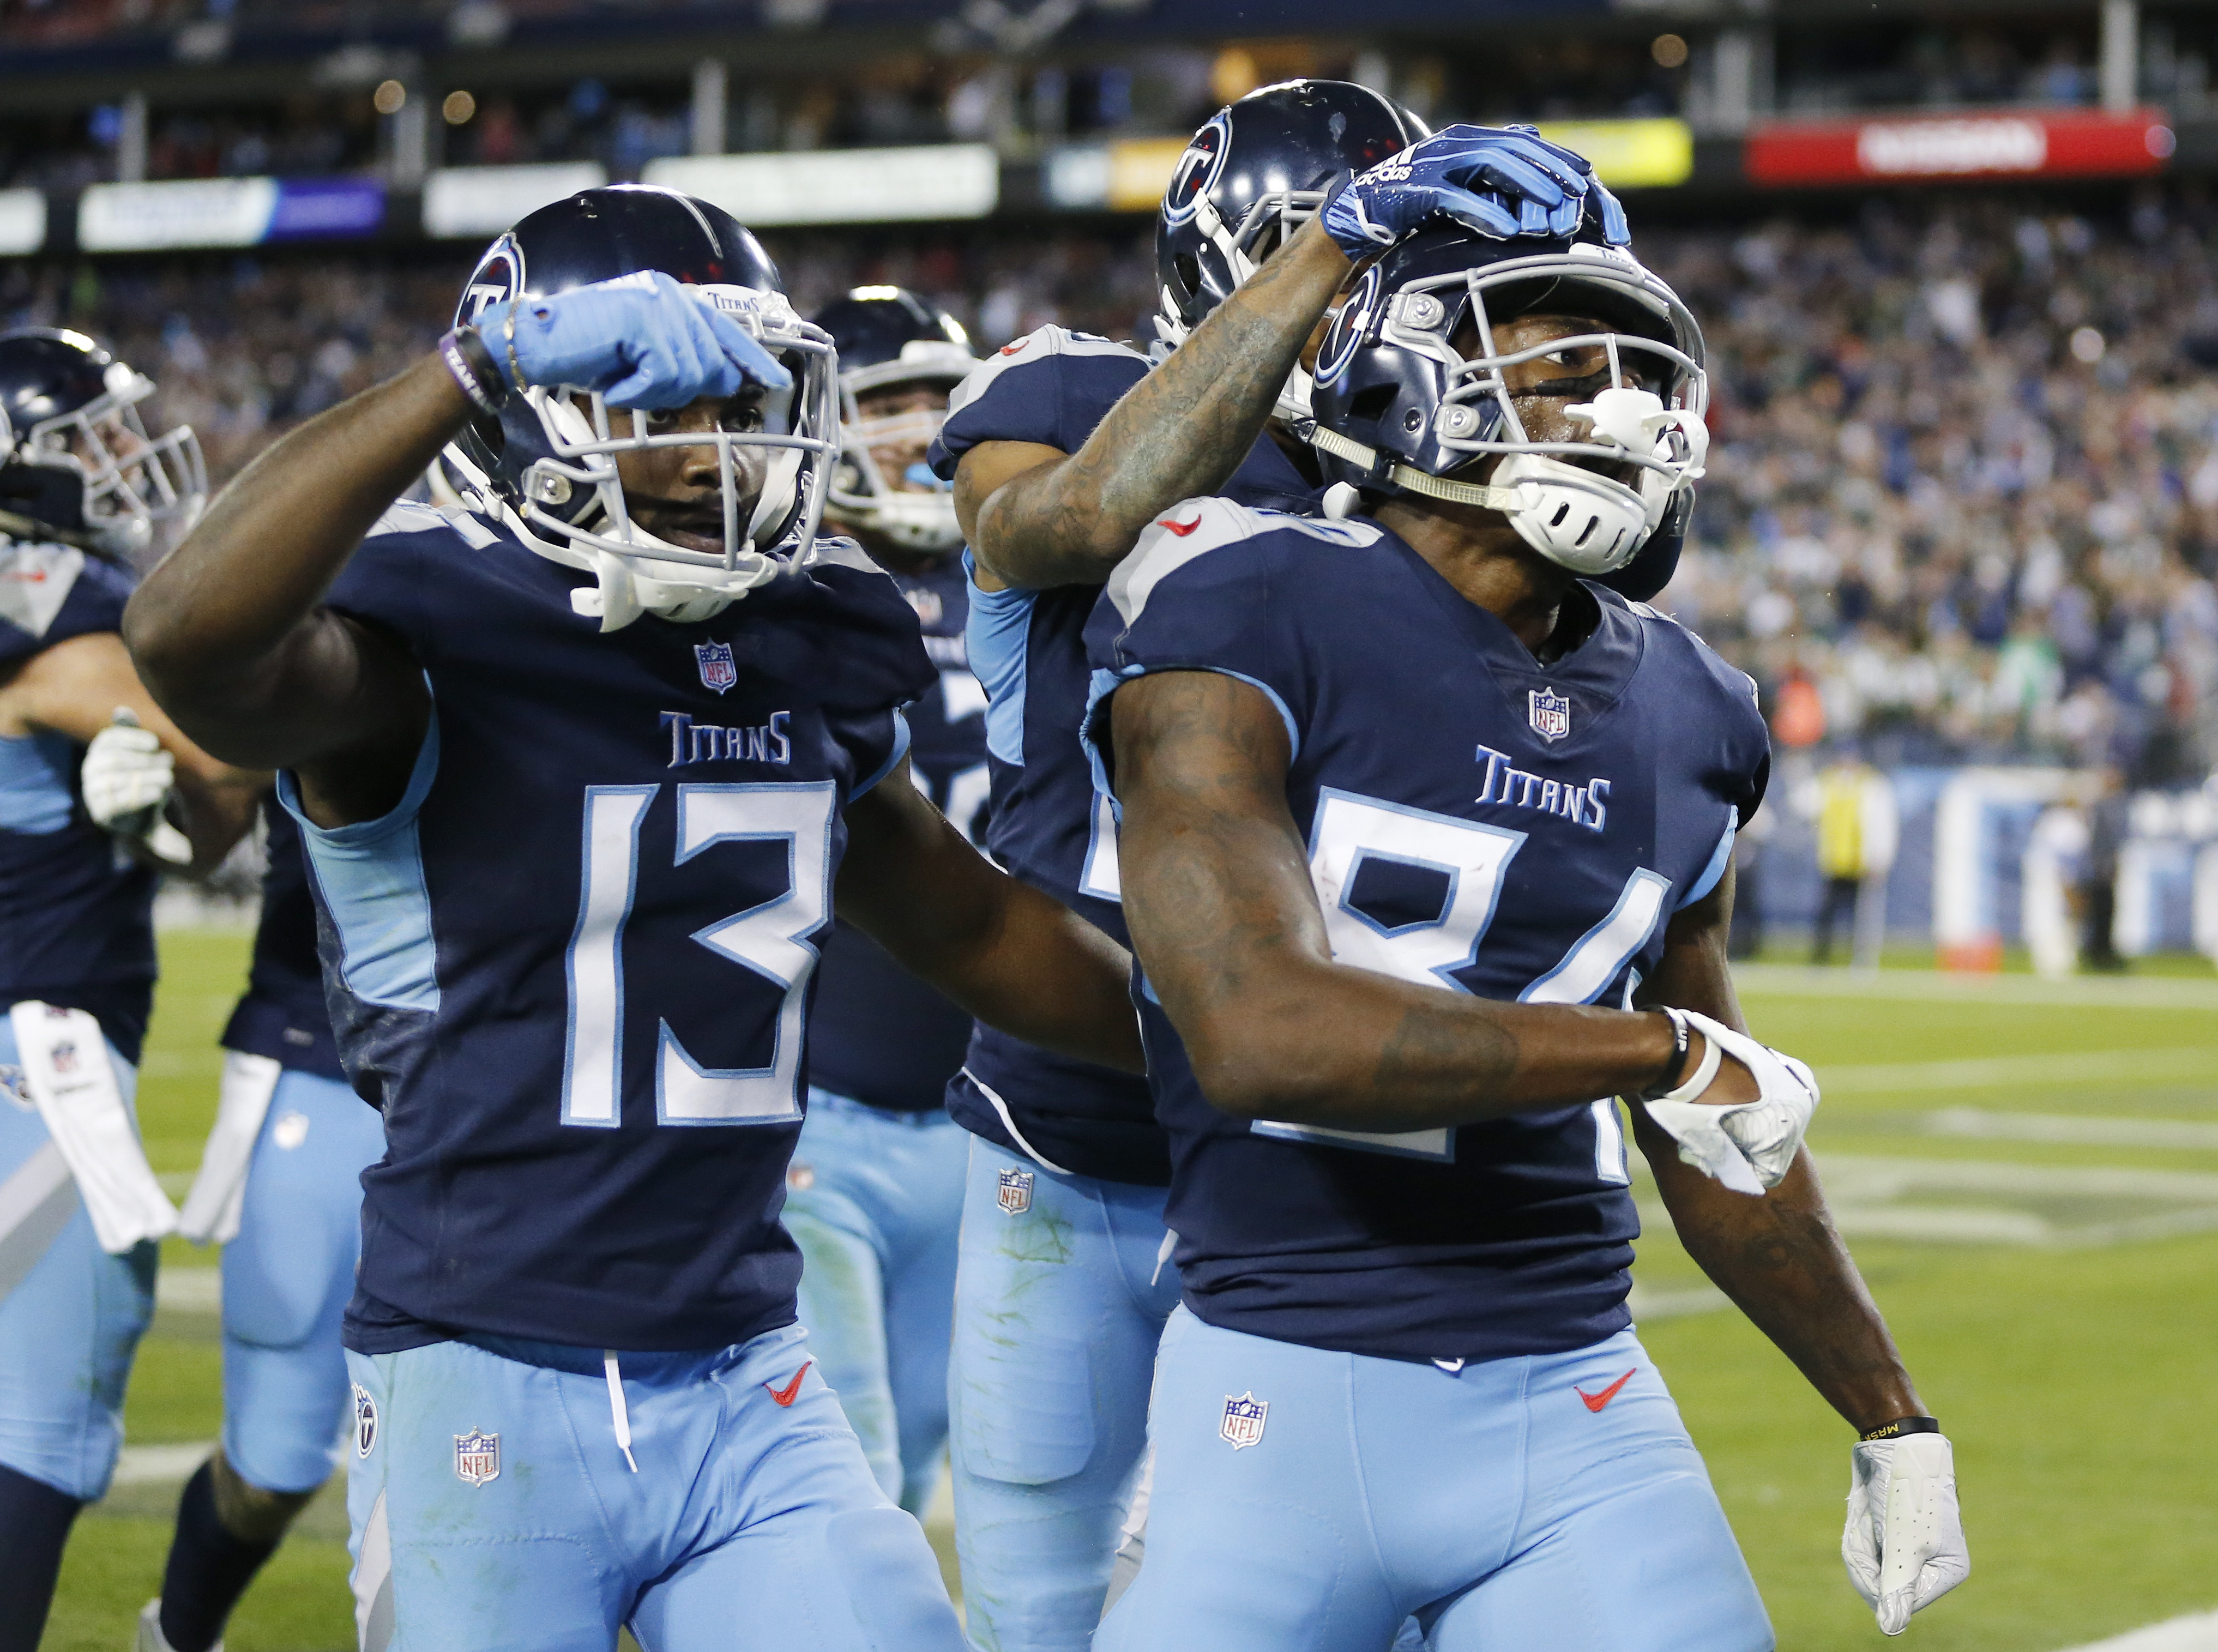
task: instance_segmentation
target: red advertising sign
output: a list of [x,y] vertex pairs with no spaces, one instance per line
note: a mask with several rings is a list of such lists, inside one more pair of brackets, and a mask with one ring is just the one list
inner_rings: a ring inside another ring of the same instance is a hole
[[1873,183],[1924,183],[1969,178],[2135,175],[2160,171],[2176,144],[2164,112],[2147,108],[2123,115],[2090,111],[2012,108],[1846,121],[1770,123],[1751,130],[1744,148],[1744,168],[1751,182],[1765,185],[1811,185]]

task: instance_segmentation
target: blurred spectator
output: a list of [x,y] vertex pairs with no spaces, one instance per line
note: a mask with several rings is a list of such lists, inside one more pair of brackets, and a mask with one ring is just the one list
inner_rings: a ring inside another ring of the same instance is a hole
[[1829,964],[1835,925],[1844,916],[1850,921],[1852,960],[1859,968],[1877,969],[1885,930],[1886,888],[1899,840],[1899,811],[1893,783],[1852,748],[1842,752],[1814,778],[1814,795],[1806,801],[1816,820],[1818,869],[1825,887],[1814,924],[1812,963]]

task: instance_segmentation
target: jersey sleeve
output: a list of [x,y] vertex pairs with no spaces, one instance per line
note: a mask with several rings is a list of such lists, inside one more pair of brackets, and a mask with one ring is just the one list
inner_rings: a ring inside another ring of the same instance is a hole
[[123,610],[136,581],[127,569],[72,547],[34,542],[0,541],[0,665],[15,665],[76,635],[120,631]]
[[449,610],[466,619],[470,605],[466,602],[441,603],[435,594],[451,586],[473,565],[469,553],[493,541],[493,529],[467,513],[402,501],[391,505],[362,542],[325,596],[325,605],[393,634],[428,665],[437,655],[437,616]]
[[927,457],[940,479],[951,481],[963,454],[983,442],[1010,441],[1038,443],[1075,453],[1119,398],[1146,376],[1150,363],[1138,351],[1101,337],[1050,325],[1015,341],[981,363],[951,395],[949,415]]
[[1088,625],[1087,637],[1093,678],[1084,735],[1099,783],[1109,775],[1108,702],[1119,684],[1149,673],[1180,671],[1211,671],[1246,682],[1268,697],[1286,727],[1292,752],[1300,752],[1313,703],[1312,684],[1296,601],[1305,540],[1318,525],[1257,513],[1221,498],[1184,501],[1152,523],[1112,579]]

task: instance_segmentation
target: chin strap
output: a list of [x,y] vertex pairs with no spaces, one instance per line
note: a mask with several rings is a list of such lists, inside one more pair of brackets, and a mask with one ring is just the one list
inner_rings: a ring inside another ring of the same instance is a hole
[[[1388,467],[1387,476],[1393,483],[1408,491],[1428,497],[1514,514],[1527,508],[1519,488],[1459,482],[1440,478],[1404,464],[1396,463]],[[1376,450],[1320,425],[1309,431],[1309,443],[1321,451],[1375,472],[1380,458]]]

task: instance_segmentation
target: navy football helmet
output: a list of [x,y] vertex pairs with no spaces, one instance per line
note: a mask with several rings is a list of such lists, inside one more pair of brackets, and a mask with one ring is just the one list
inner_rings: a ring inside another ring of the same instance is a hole
[[[922,460],[945,420],[947,395],[977,364],[967,333],[957,319],[939,305],[897,286],[855,288],[813,319],[835,345],[839,368],[843,449],[830,486],[827,517],[839,524],[880,535],[897,549],[943,555],[959,548],[963,539],[949,485],[939,481]],[[874,393],[902,388],[932,392],[934,405],[877,417],[864,417],[860,400]],[[889,476],[881,457],[898,462],[899,474]]]
[[[685,622],[709,617],[808,553],[816,535],[839,448],[838,368],[828,337],[793,312],[775,268],[753,236],[721,207],[674,191],[634,184],[585,190],[529,214],[488,247],[467,284],[455,320],[462,326],[497,301],[552,294],[641,271],[660,271],[698,289],[776,355],[794,377],[791,389],[766,393],[758,430],[655,433],[644,411],[611,411],[600,393],[537,385],[511,395],[499,414],[477,413],[443,455],[450,484],[476,508],[505,521],[536,552],[596,575],[598,587],[574,592],[573,605],[611,630],[648,611]],[[614,455],[656,447],[710,447],[719,449],[726,528],[722,554],[684,548],[651,534],[628,510]],[[740,456],[753,450],[766,455],[766,473],[759,488]]]
[[[1359,497],[1414,493],[1501,510],[1528,545],[1583,577],[1606,576],[1625,567],[1658,532],[1682,536],[1694,482],[1701,476],[1708,447],[1704,345],[1697,322],[1672,290],[1625,250],[1603,244],[1592,213],[1577,241],[1493,240],[1450,223],[1419,229],[1366,269],[1329,327],[1316,367],[1315,424],[1307,433],[1343,511]],[[1602,350],[1609,381],[1566,412],[1589,428],[1582,439],[1549,442],[1528,436],[1504,371],[1577,345]],[[1496,327],[1535,312],[1595,319],[1603,329],[1511,350],[1496,343]],[[1632,467],[1632,482],[1605,473]]]
[[90,337],[71,331],[23,327],[0,334],[0,510],[20,520],[23,536],[39,533],[120,560],[143,562],[161,549],[156,536],[165,527],[179,536],[191,527],[207,500],[204,459],[194,431],[182,424],[150,436],[138,411],[156,387]]
[[[1159,304],[1155,325],[1161,341],[1174,347],[1257,269],[1261,261],[1319,211],[1329,189],[1342,175],[1361,172],[1429,133],[1423,121],[1380,94],[1350,82],[1298,79],[1257,90],[1223,108],[1194,134],[1179,161],[1160,208],[1156,236]],[[1305,416],[1308,375],[1296,367],[1279,411]]]

